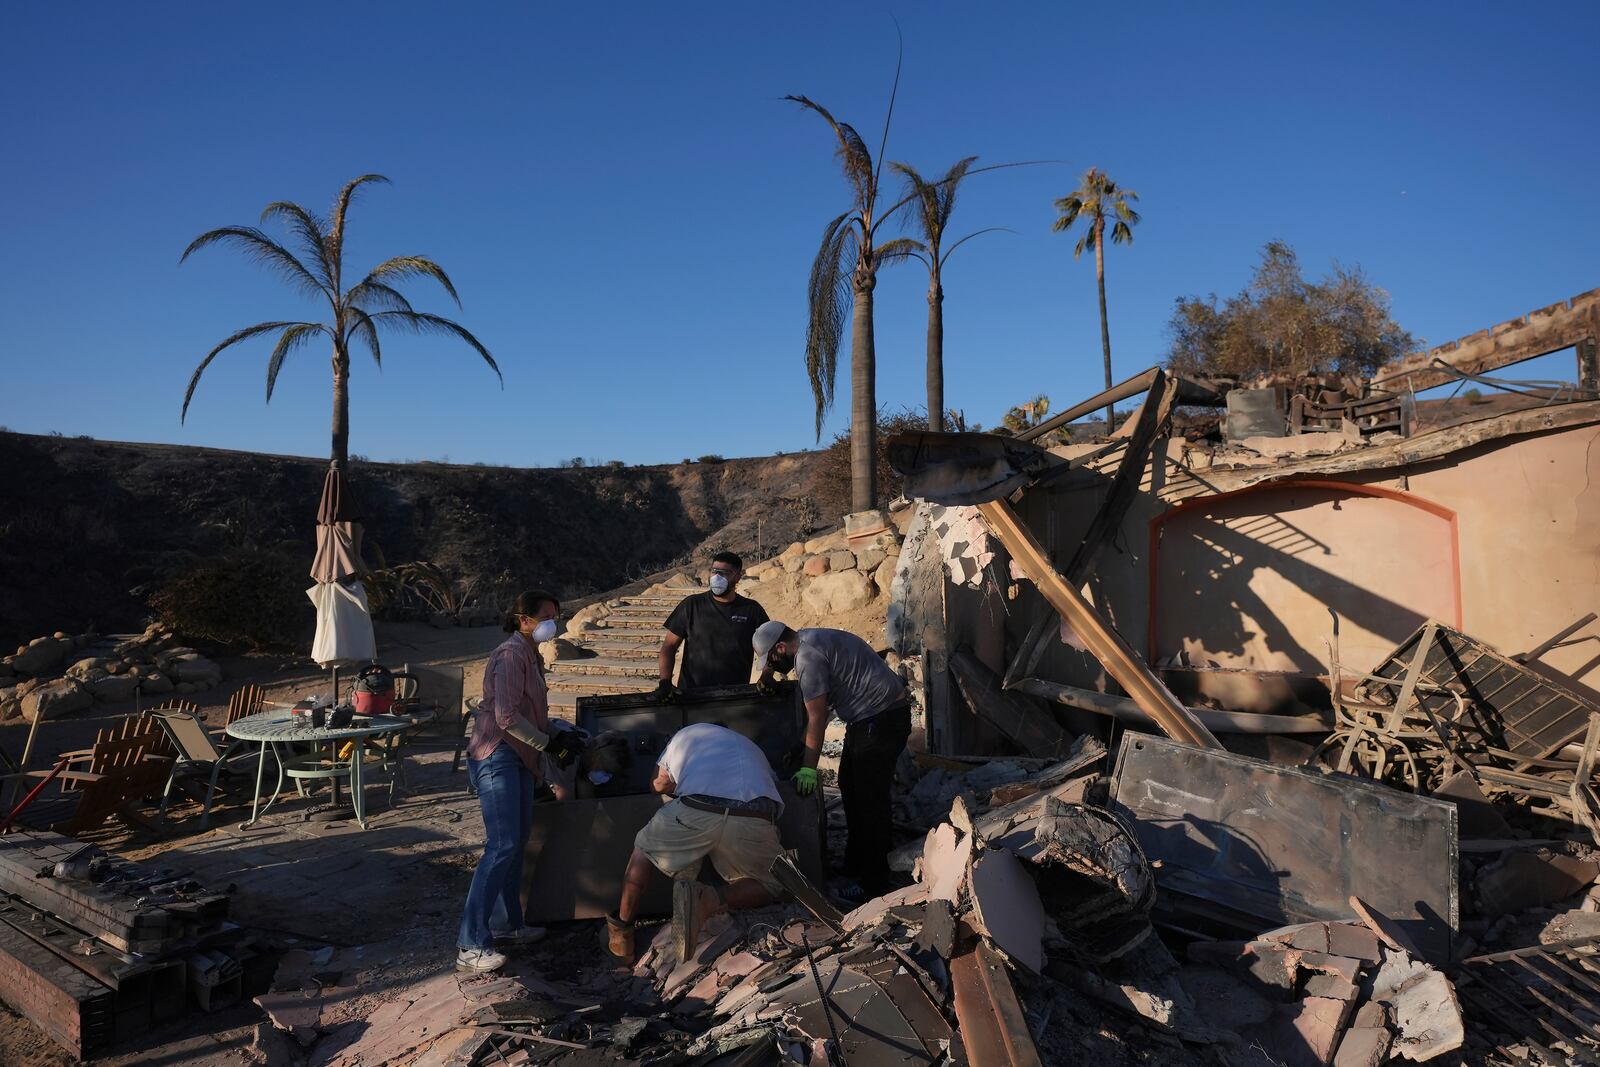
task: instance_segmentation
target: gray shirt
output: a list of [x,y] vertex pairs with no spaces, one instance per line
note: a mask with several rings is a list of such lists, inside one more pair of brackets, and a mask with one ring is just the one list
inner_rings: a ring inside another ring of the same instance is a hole
[[847,725],[864,721],[908,699],[905,688],[899,677],[862,638],[846,631],[826,628],[807,628],[798,631],[798,648],[795,655],[796,673],[803,698],[808,701],[827,694],[834,714]]

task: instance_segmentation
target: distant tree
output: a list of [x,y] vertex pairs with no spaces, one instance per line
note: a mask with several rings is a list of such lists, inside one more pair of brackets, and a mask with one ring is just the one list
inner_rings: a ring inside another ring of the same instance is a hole
[[1388,293],[1370,283],[1359,269],[1333,264],[1329,275],[1316,282],[1305,280],[1296,253],[1288,244],[1276,240],[1265,245],[1251,280],[1243,290],[1220,304],[1216,295],[1179,297],[1168,325],[1172,338],[1166,365],[1183,374],[1249,379],[1272,374],[1298,375],[1333,372],[1369,376],[1380,367],[1420,347],[1421,342],[1393,320]]
[[[1087,227],[1074,248],[1075,259],[1091,248],[1095,254],[1105,385],[1109,391],[1113,383],[1104,276],[1104,247],[1107,222],[1111,222],[1111,240],[1115,243],[1132,244],[1132,227],[1140,222],[1141,216],[1131,205],[1139,199],[1137,192],[1120,187],[1098,168],[1091,168],[1085,174],[1079,187],[1067,196],[1056,200],[1055,205],[1060,213],[1052,228],[1056,232],[1067,231],[1081,219]],[[1106,422],[1111,426],[1114,415],[1108,405]]]
[[[837,514],[850,498],[854,484],[852,435],[847,432],[838,434],[829,445],[820,451],[811,465],[811,476],[808,487],[808,497],[816,502],[820,514]],[[871,506],[883,508],[902,493],[902,478],[893,469],[888,457],[888,440],[898,434],[924,432],[927,426],[926,414],[918,408],[879,412],[874,440],[877,496]]]
[[[1002,426],[1013,434],[1018,434],[1041,424],[1048,418],[1051,402],[1047,395],[1041,394],[1029,401],[1011,408],[1002,416]],[[1069,443],[1071,439],[1069,427],[1061,427],[1044,436],[1040,443],[1045,445]]]
[[945,248],[946,231],[961,181],[969,174],[996,168],[971,169],[977,157],[973,156],[958,161],[939,180],[929,181],[907,164],[896,162],[890,166],[906,180],[905,204],[915,230],[922,237],[916,250],[910,253],[927,267],[929,275],[926,374],[928,429],[935,433],[944,430],[943,305],[942,273],[945,264],[956,249],[972,238],[1001,228],[991,227],[966,235]]
[[273,334],[279,336],[268,361],[266,395],[269,403],[282,365],[289,353],[320,336],[331,341],[333,382],[332,458],[343,466],[348,458],[350,349],[359,340],[381,369],[380,330],[398,329],[417,334],[444,334],[465,341],[500,376],[499,368],[485,346],[462,326],[438,315],[417,311],[393,285],[418,276],[435,279],[460,306],[459,294],[442,268],[428,257],[413,255],[393,257],[375,266],[355,285],[345,288],[343,255],[346,217],[351,200],[362,185],[389,181],[381,175],[367,174],[346,183],[336,199],[328,221],[296,203],[281,201],[267,205],[260,222],[277,219],[285,223],[299,243],[301,256],[256,227],[232,226],[205,232],[188,245],[179,262],[212,243],[230,245],[273,270],[305,294],[328,304],[328,318],[322,322],[288,321],[263,322],[234,333],[211,350],[195,370],[185,394],[181,417],[183,421],[205,368],[224,350],[251,337]]
[[833,402],[836,365],[847,305],[851,310],[851,512],[867,511],[877,506],[875,363],[873,292],[879,267],[903,259],[919,245],[906,238],[879,241],[879,228],[896,214],[899,204],[879,213],[881,165],[899,79],[898,66],[876,164],[867,144],[849,124],[836,120],[825,108],[803,96],[786,97],[825,119],[838,141],[837,154],[850,190],[850,208],[827,223],[808,281],[808,321],[805,361],[815,400],[815,430],[819,441],[824,415]]

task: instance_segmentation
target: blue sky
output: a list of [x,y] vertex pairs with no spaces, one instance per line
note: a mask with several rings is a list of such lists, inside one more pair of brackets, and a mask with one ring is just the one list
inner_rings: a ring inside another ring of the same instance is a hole
[[[178,419],[182,392],[199,357],[237,327],[310,309],[275,278],[223,249],[177,264],[184,245],[205,228],[253,221],[267,201],[292,198],[322,209],[345,179],[373,170],[393,179],[354,206],[347,252],[356,267],[403,251],[434,255],[456,280],[463,309],[426,284],[410,287],[417,306],[456,317],[488,344],[505,370],[505,387],[462,345],[397,337],[387,343],[382,374],[364,357],[352,371],[352,451],[373,458],[546,465],[574,455],[639,463],[811,447],[813,415],[802,363],[806,274],[824,223],[847,205],[827,128],[780,97],[803,92],[862,130],[876,148],[893,68],[896,12],[905,36],[905,68],[887,156],[935,173],[968,153],[986,162],[1049,158],[1063,163],[976,177],[963,188],[954,228],[1013,227],[964,246],[945,276],[947,401],[982,423],[1041,390],[1062,407],[1096,390],[1101,375],[1092,262],[1072,260],[1070,239],[1049,233],[1053,204],[1091,164],[1140,192],[1145,220],[1132,247],[1110,250],[1107,282],[1118,377],[1159,360],[1175,296],[1238,290],[1267,239],[1288,240],[1313,274],[1338,258],[1390,290],[1401,323],[1436,343],[1600,285],[1593,49],[1600,13],[1594,4],[1151,5],[1094,16],[1067,5],[651,4],[15,4],[0,16],[0,373],[0,423],[15,430],[326,455],[330,369],[321,351],[297,353],[264,405],[265,342],[226,352],[205,375],[185,426]],[[926,279],[914,263],[882,276],[878,291],[879,402],[896,407],[922,403]],[[848,421],[847,353],[826,438]]]

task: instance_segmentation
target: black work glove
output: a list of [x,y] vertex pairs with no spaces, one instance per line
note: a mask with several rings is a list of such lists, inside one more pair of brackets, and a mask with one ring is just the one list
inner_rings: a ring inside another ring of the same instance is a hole
[[756,689],[758,694],[764,697],[773,697],[779,694],[779,686],[777,681],[771,677],[763,674],[756,682]]
[[673,703],[678,700],[680,691],[669,679],[661,679],[653,694],[656,701],[660,703]]
[[554,759],[560,767],[565,768],[570,766],[579,758],[586,746],[584,739],[578,731],[564,729],[553,731],[543,753]]

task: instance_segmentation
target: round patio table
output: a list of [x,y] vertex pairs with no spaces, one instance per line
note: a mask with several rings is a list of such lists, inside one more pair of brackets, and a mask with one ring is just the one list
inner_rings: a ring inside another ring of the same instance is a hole
[[[285,712],[267,712],[238,719],[226,727],[227,736],[238,741],[259,744],[258,766],[251,818],[241,825],[241,830],[253,826],[266,814],[281,792],[284,776],[284,758],[280,747],[293,743],[333,743],[336,759],[338,742],[362,740],[409,729],[418,724],[412,717],[379,716],[357,717],[348,725],[338,728],[316,727]],[[362,829],[366,829],[362,783],[363,746],[358,742],[352,748],[348,771],[354,816]],[[266,752],[270,746],[278,763],[278,777],[272,797],[258,811]]]

